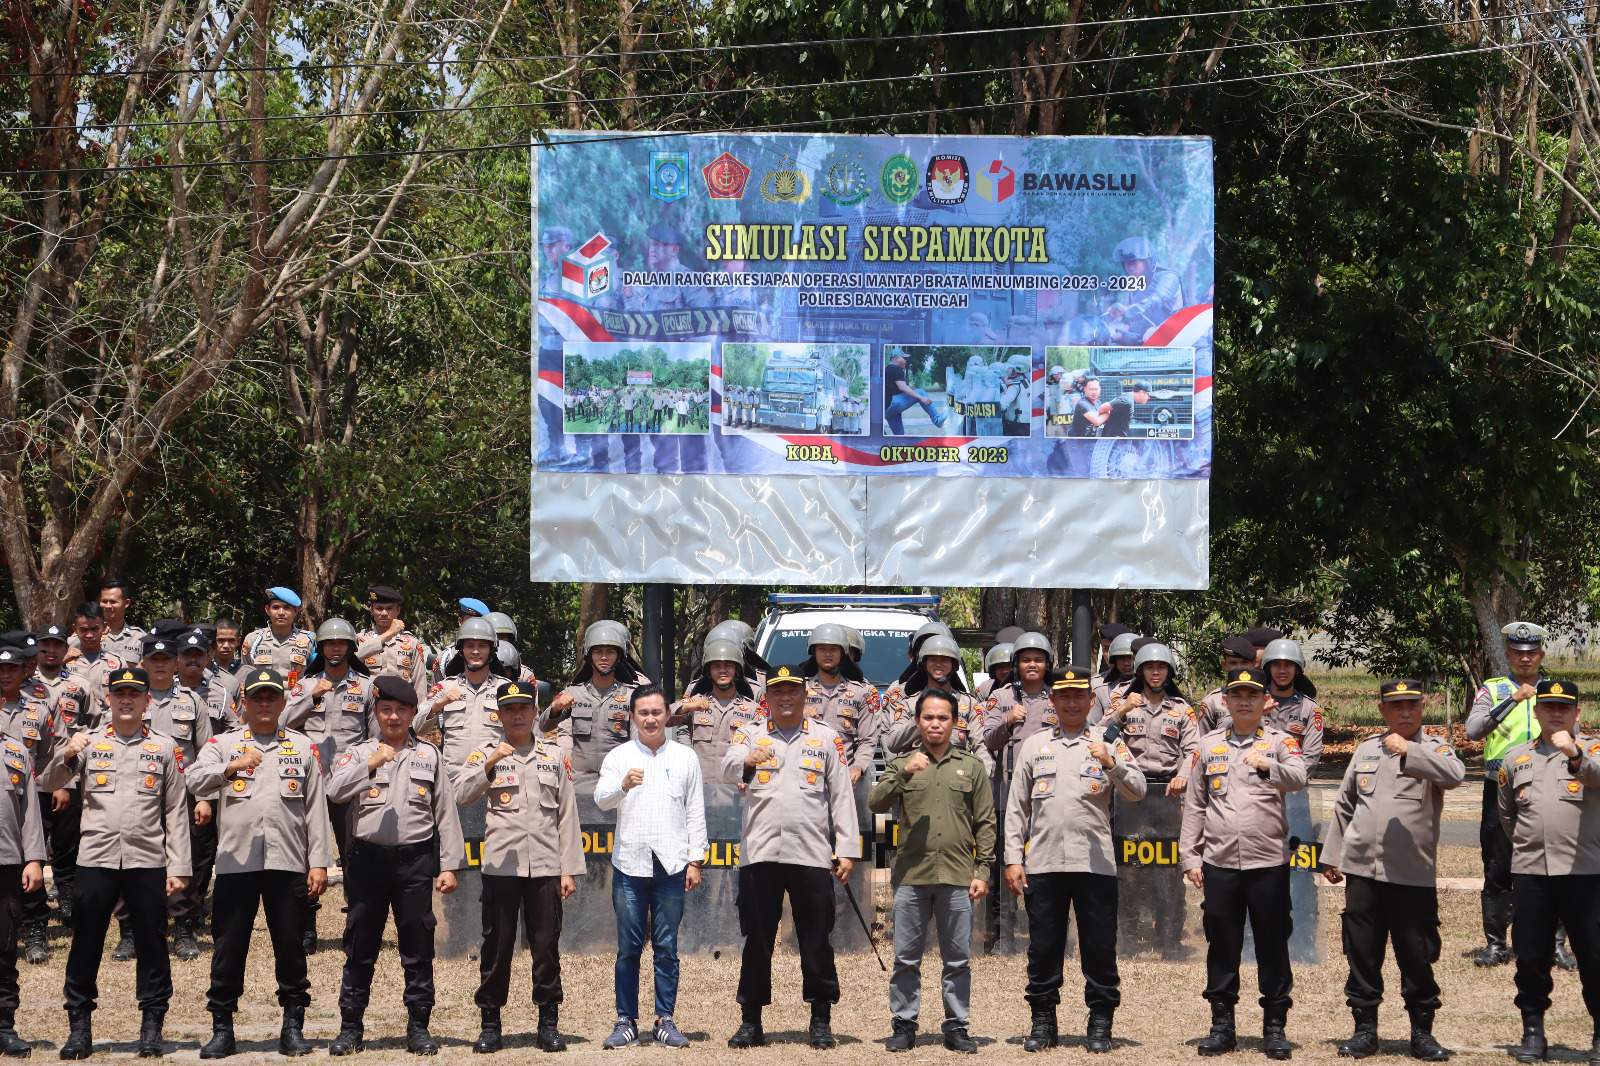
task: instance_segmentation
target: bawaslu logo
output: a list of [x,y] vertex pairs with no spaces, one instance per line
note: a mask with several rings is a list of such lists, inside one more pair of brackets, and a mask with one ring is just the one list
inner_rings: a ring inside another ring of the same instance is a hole
[[1137,173],[1039,172],[1025,172],[1022,176],[1022,190],[1025,194],[1118,193],[1134,193],[1137,187]]

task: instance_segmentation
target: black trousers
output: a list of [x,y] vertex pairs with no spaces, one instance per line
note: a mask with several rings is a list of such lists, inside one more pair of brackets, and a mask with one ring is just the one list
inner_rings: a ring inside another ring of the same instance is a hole
[[306,873],[298,871],[266,870],[217,876],[213,910],[214,950],[206,1009],[212,1012],[236,1013],[243,992],[248,951],[257,913],[264,909],[274,956],[279,1006],[310,1006],[307,963],[300,937],[307,894]]
[[404,1005],[431,1008],[435,997],[433,974],[435,916],[432,907],[433,883],[438,860],[431,850],[400,860],[377,858],[357,841],[352,843],[344,879],[347,908],[344,942],[346,957],[339,997],[340,1010],[364,1010],[368,1004],[374,971],[389,913],[394,913],[398,952],[405,976]]
[[555,1006],[563,1001],[559,953],[563,914],[559,876],[526,877],[483,875],[482,880],[482,921],[484,942],[480,957],[480,985],[474,997],[475,1004],[480,1007],[504,1007],[508,1000],[511,969],[516,949],[519,915],[525,923],[531,957],[532,1001],[537,1006]]
[[1485,776],[1479,835],[1484,875],[1483,896],[1488,898],[1512,891],[1511,856],[1511,844],[1500,823],[1498,801],[1498,774],[1490,770]]
[[[346,867],[348,863],[346,852],[347,846],[347,814],[350,803],[337,803],[329,799],[326,803],[341,868]],[[315,930],[318,912],[321,908],[321,899],[313,900],[308,897],[304,902],[306,928]]]
[[840,988],[830,939],[835,917],[831,872],[826,868],[775,862],[762,862],[740,867],[737,904],[741,933],[745,936],[736,1001],[745,1006],[762,1007],[771,1003],[771,967],[784,895],[788,895],[801,961],[803,999],[809,1003],[833,1004],[839,1001]]
[[[50,862],[59,900],[71,900],[77,859],[81,809],[81,792],[77,789],[69,789],[70,800],[67,809],[59,812],[52,811],[53,801],[51,792],[39,792],[38,800],[50,850]],[[21,921],[26,924],[46,924],[49,917],[48,892],[43,886],[37,890],[24,894],[21,899]]]
[[1203,864],[1203,928],[1208,942],[1207,963],[1208,982],[1203,998],[1230,1006],[1238,1003],[1240,986],[1239,972],[1247,917],[1252,931],[1257,959],[1260,1004],[1264,1010],[1291,1008],[1293,980],[1288,949],[1292,926],[1289,865],[1243,870],[1232,869]]
[[1086,873],[1030,873],[1024,897],[1030,937],[1027,959],[1026,1001],[1034,1008],[1054,1008],[1059,1004],[1068,934],[1069,911],[1076,911],[1080,963],[1085,982],[1084,999],[1090,1011],[1113,1011],[1120,1005],[1120,979],[1117,966],[1118,884],[1117,876]]
[[66,1010],[95,1009],[98,994],[97,977],[112,912],[120,896],[127,909],[136,951],[136,993],[140,1010],[167,1010],[172,992],[171,969],[165,932],[167,919],[166,868],[110,868],[78,866],[75,884],[73,938],[65,969],[64,996]]
[[19,1006],[18,940],[22,911],[22,864],[0,865],[0,1009],[13,1011]]
[[[215,861],[218,838],[215,813],[205,826],[196,826],[194,822],[195,798],[191,795],[188,800],[191,855],[191,863],[194,873],[187,888],[169,898],[168,913],[173,920],[189,920],[199,924],[203,919],[203,903],[206,885],[210,882]],[[212,808],[220,806],[220,800]]]
[[1407,1011],[1437,1010],[1441,1003],[1432,968],[1441,950],[1436,888],[1394,884],[1366,877],[1347,875],[1342,920],[1342,940],[1350,971],[1345,987],[1347,1003],[1352,1008],[1378,1007],[1382,1002],[1384,987],[1382,972],[1387,941],[1392,941],[1396,962],[1400,971],[1402,997]]
[[1556,927],[1564,922],[1571,949],[1577,961],[1585,1006],[1592,1018],[1600,1023],[1600,875],[1545,876],[1517,874],[1511,878],[1516,919],[1512,932],[1516,962],[1515,983],[1518,991],[1514,1001],[1519,1011],[1543,1013],[1550,1008]]

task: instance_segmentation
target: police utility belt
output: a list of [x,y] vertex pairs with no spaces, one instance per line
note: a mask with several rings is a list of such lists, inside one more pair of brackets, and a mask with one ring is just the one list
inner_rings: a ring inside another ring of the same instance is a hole
[[352,855],[376,861],[391,862],[401,862],[426,855],[431,856],[434,851],[434,842],[431,840],[396,846],[387,846],[379,845],[360,838],[355,838],[352,843]]

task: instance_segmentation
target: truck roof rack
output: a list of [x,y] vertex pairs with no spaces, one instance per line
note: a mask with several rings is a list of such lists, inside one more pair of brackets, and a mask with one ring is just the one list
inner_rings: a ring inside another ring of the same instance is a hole
[[919,595],[901,594],[833,594],[774,593],[767,595],[768,602],[774,605],[789,607],[810,606],[826,607],[833,606],[933,608],[940,604],[942,597],[936,594]]

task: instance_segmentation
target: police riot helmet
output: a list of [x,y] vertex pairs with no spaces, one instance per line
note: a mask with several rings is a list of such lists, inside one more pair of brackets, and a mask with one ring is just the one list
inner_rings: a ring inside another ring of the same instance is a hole
[[849,639],[844,627],[836,623],[827,622],[818,625],[811,632],[808,638],[807,647],[808,652],[820,645],[833,645],[839,647],[842,652],[848,653],[849,647]]
[[1129,632],[1120,634],[1113,639],[1107,654],[1109,659],[1113,659],[1134,654],[1133,643],[1140,636],[1135,633]]
[[943,634],[934,634],[924,641],[919,651],[918,661],[922,662],[931,656],[942,656],[952,659],[958,667],[962,661],[961,651],[957,643],[951,638]]
[[736,643],[742,648],[748,648],[754,641],[754,632],[750,626],[741,620],[737,619],[727,619],[713,627],[707,634],[707,639],[718,638],[727,639]]
[[708,637],[703,647],[702,662],[706,664],[719,661],[727,661],[742,666],[743,658],[743,650],[736,642],[720,637]]
[[497,635],[503,637],[509,636],[510,642],[514,642],[519,638],[515,623],[507,613],[495,611],[490,613],[486,617],[493,627]]
[[949,629],[941,620],[929,620],[917,629],[910,637],[908,643],[908,656],[915,658],[923,642],[935,634],[941,634],[947,636],[952,636]]
[[349,621],[339,618],[328,618],[317,630],[315,639],[318,644],[331,640],[348,640],[353,645],[358,642],[356,631]]
[[1013,654],[1013,647],[1010,642],[998,643],[988,651],[984,659],[984,667],[985,671],[991,672],[996,665],[1010,662]]
[[1135,656],[1134,665],[1135,674],[1139,672],[1140,668],[1147,663],[1154,662],[1165,663],[1172,670],[1177,670],[1177,663],[1175,655],[1167,645],[1157,642],[1153,642],[1142,647]]
[[1053,650],[1047,637],[1039,633],[1030,631],[1025,632],[1012,643],[1012,662],[1015,667],[1019,662],[1021,653],[1027,650],[1033,650],[1042,651],[1046,656],[1047,668],[1053,667],[1055,658]]
[[598,646],[612,646],[618,648],[622,655],[631,657],[631,645],[628,632],[625,626],[613,620],[600,620],[590,625],[585,632],[583,640],[583,651],[586,657],[592,649]]
[[460,624],[455,642],[458,648],[467,640],[483,640],[488,642],[492,645],[498,646],[498,638],[493,627],[486,618],[478,617],[469,617]]
[[853,659],[859,662],[865,650],[865,643],[864,638],[860,632],[852,627],[844,626],[844,630],[849,643],[849,650]]
[[1134,236],[1126,238],[1117,245],[1113,253],[1114,260],[1119,263],[1131,260],[1149,260],[1154,258],[1154,250],[1152,244],[1147,238]]
[[1059,376],[1065,376],[1066,372],[1065,367],[1058,365],[1053,365],[1050,370],[1048,379],[1053,380]]
[[1281,638],[1270,642],[1265,648],[1262,655],[1262,666],[1265,670],[1273,661],[1282,660],[1293,662],[1302,670],[1306,667],[1303,652],[1298,642],[1291,639]]
[[1032,367],[1032,360],[1030,355],[1024,354],[1016,354],[1009,357],[1005,362],[1008,369],[1014,370],[1023,375],[1031,375]]

